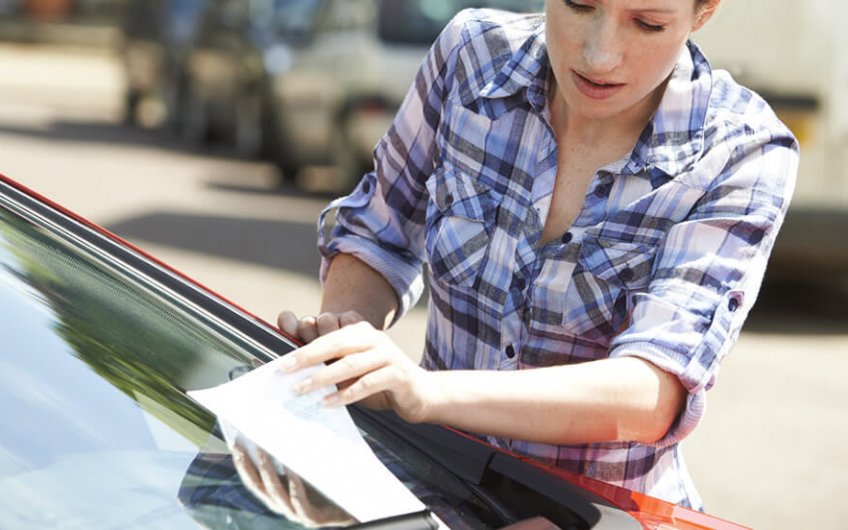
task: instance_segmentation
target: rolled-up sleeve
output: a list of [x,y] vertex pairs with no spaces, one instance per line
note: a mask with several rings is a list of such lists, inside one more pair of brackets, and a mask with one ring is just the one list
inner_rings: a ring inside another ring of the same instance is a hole
[[463,22],[461,13],[447,25],[426,56],[389,130],[376,147],[374,153],[375,170],[365,175],[352,194],[334,201],[322,212],[319,223],[318,245],[322,257],[321,280],[325,280],[330,260],[339,252],[354,255],[384,276],[396,292],[399,306],[396,319],[402,316],[418,299],[423,291],[424,225],[427,202],[426,180],[433,172],[438,156],[436,137],[441,118],[443,102],[449,86],[456,60],[457,49],[463,37]]
[[718,175],[691,175],[692,187],[701,187],[700,179],[711,184],[701,188],[703,194],[688,217],[669,230],[660,245],[654,265],[653,279],[647,291],[634,295],[630,325],[613,340],[611,357],[633,356],[645,359],[662,369],[676,375],[689,393],[684,411],[670,431],[657,445],[664,446],[676,443],[692,432],[705,413],[706,392],[715,382],[720,362],[732,347],[759,291],[776,235],[783,221],[794,187],[798,163],[798,146],[791,134],[780,126],[721,143],[706,157],[717,157],[723,162],[705,161],[720,168]]

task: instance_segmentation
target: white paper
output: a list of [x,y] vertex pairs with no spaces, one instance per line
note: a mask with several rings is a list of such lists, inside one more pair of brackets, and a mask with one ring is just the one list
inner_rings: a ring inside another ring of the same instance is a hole
[[321,404],[322,398],[336,390],[333,386],[298,397],[293,387],[318,369],[314,367],[287,374],[278,369],[278,359],[228,383],[213,388],[187,392],[190,396],[240,432],[361,522],[422,511],[426,507],[379,460],[362,437],[345,407],[328,407]]

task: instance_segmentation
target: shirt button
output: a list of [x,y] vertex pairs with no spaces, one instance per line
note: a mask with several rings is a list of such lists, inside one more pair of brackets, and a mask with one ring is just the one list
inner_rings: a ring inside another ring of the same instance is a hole
[[516,290],[523,291],[525,288],[527,283],[525,279],[517,277],[513,277],[512,285]]
[[739,308],[740,303],[738,299],[736,298],[731,298],[728,303],[728,307],[729,311],[734,312]]
[[627,282],[633,279],[634,275],[634,271],[631,268],[627,267],[629,268],[624,268],[621,272],[620,270],[619,276],[622,281]]
[[610,193],[612,187],[608,185],[598,185],[594,191],[594,195],[599,198],[607,197]]
[[568,244],[572,241],[573,237],[572,233],[571,232],[567,232],[562,236],[561,240],[563,244]]
[[506,356],[511,359],[512,359],[516,356],[516,352],[513,346],[512,345],[508,345],[506,349]]
[[454,200],[454,198],[452,194],[451,193],[447,193],[445,197],[445,200],[446,206],[450,207],[452,204]]

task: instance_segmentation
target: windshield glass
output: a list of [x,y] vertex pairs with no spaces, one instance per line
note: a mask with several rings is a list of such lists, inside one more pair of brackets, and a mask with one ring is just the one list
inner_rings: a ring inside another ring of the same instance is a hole
[[[0,402],[8,419],[0,434],[0,528],[298,528],[262,505],[242,486],[212,415],[185,395],[185,391],[219,384],[242,374],[271,355],[173,294],[149,285],[138,274],[95,248],[86,248],[51,223],[33,223],[33,216],[0,197]],[[455,528],[487,528],[504,523],[446,470],[395,440],[383,427],[358,419],[358,425],[381,458],[420,498]]]

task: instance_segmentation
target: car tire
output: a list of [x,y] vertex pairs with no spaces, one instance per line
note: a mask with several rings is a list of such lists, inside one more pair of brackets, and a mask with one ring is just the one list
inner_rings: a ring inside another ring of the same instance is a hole
[[286,134],[282,127],[280,117],[284,111],[275,106],[274,100],[270,93],[267,83],[263,93],[264,101],[262,117],[263,143],[263,157],[277,167],[280,177],[278,182],[282,185],[295,183],[300,168],[295,157],[290,150],[291,142],[287,140]]
[[334,191],[346,193],[352,190],[368,170],[371,160],[363,160],[361,154],[353,144],[351,130],[351,113],[343,115],[337,126],[333,130],[332,146],[335,165],[338,176],[338,181]]
[[187,100],[182,111],[181,128],[180,135],[183,142],[191,148],[201,148],[206,146],[209,142],[211,130],[208,110],[204,101],[195,94],[194,94],[189,87],[188,92]]
[[168,78],[163,84],[161,92],[165,110],[165,115],[162,127],[165,132],[174,137],[178,137],[183,134],[184,122],[187,116],[183,109],[188,105],[188,97],[185,77],[179,73]]
[[131,89],[124,94],[124,124],[131,126],[138,126],[138,110],[142,97],[141,93],[135,90]]
[[265,146],[265,130],[263,122],[264,107],[262,98],[258,91],[252,91],[238,97],[235,102],[234,117],[233,139],[236,152],[239,157],[249,159],[259,158],[263,153]]

